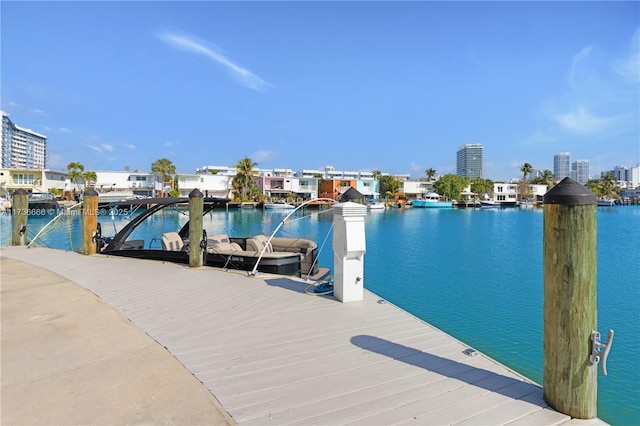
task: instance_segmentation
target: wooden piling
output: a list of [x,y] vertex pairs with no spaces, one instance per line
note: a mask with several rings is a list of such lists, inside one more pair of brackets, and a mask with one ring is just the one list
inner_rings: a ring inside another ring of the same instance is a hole
[[12,204],[12,245],[17,246],[23,246],[27,245],[27,225],[29,212],[28,201],[28,194],[26,190],[22,189],[18,189],[13,193]]
[[84,191],[83,199],[82,230],[82,254],[87,255],[92,255],[96,253],[96,242],[95,237],[97,230],[98,195],[94,188],[90,188]]
[[590,338],[592,330],[597,330],[597,306],[596,302],[597,274],[596,236],[597,230],[597,199],[593,193],[570,178],[566,178],[544,195],[543,264],[544,281],[543,392],[545,401],[557,411],[579,419],[589,419],[597,417],[597,364],[590,364],[591,343]]
[[203,266],[203,252],[200,246],[203,236],[203,194],[198,189],[194,189],[189,195],[189,267],[199,267]]

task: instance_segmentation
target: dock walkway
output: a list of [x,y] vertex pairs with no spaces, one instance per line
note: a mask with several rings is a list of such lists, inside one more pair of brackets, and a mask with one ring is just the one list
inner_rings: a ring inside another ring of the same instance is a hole
[[[468,346],[367,291],[363,301],[343,304],[332,297],[309,296],[303,291],[308,284],[301,280],[267,275],[250,278],[241,273],[205,268],[194,269],[169,263],[103,256],[82,256],[76,253],[41,248],[1,247],[0,255],[52,271],[91,291],[165,348],[205,386],[226,411],[220,418],[226,421],[226,413],[238,424],[282,425],[387,424],[519,424],[523,425],[602,424],[601,420],[579,421],[550,409],[542,399],[542,388],[482,354],[472,357],[462,353]],[[117,389],[125,395],[137,387]],[[4,293],[6,275],[3,267],[2,288]],[[3,373],[3,407],[6,396]],[[94,423],[111,422],[97,418]],[[8,367],[3,356],[3,371]],[[86,343],[96,342],[95,336]]]

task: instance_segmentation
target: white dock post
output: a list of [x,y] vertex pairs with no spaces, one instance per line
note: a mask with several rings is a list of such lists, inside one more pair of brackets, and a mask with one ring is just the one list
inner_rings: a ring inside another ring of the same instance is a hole
[[334,262],[334,296],[343,303],[363,300],[364,276],[364,255],[366,251],[365,230],[364,220],[366,213],[366,206],[351,202],[345,202],[333,206],[334,222],[333,240]]

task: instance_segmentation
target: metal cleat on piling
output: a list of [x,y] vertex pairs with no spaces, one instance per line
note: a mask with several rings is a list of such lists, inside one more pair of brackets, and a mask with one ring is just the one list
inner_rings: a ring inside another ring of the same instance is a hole
[[592,347],[592,351],[590,356],[590,360],[591,364],[595,364],[600,362],[601,371],[605,377],[607,374],[606,362],[610,350],[614,335],[614,331],[610,329],[608,333],[608,338],[606,343],[601,343],[601,334],[597,331],[592,331],[591,335]]

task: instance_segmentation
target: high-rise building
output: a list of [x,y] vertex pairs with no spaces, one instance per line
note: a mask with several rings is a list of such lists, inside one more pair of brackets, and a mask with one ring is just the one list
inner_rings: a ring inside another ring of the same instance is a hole
[[572,163],[571,174],[571,178],[583,185],[586,184],[589,179],[589,160],[578,160]]
[[554,168],[553,172],[555,180],[561,180],[565,178],[571,176],[571,171],[570,152],[562,152],[554,155]]
[[471,178],[482,177],[483,157],[483,146],[480,144],[466,144],[459,147],[457,151],[457,170],[456,174],[460,176],[465,176]]
[[601,177],[608,173],[612,173],[618,182],[619,181],[625,182],[631,180],[631,172],[627,167],[623,166],[615,166],[614,170],[606,172],[601,173]]
[[7,113],[0,111],[2,118],[2,126],[0,167],[10,168],[42,169],[46,168],[46,151],[47,137],[25,128],[15,125],[9,118]]

